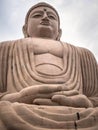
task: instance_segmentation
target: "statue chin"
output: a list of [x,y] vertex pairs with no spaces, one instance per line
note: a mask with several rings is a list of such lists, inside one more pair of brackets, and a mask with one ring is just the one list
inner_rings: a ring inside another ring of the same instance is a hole
[[38,28],[39,32],[38,30],[38,35],[35,37],[38,37],[48,39],[54,39],[54,36],[52,28],[49,26],[42,26]]

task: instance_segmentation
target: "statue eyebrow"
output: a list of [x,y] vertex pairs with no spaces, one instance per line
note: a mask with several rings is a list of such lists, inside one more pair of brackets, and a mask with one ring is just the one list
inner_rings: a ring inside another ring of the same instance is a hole
[[28,15],[30,16],[36,13],[43,13],[43,11],[39,10],[35,11],[30,13],[32,14]]
[[54,13],[50,11],[47,11],[48,14],[52,14],[56,17],[58,16]]
[[48,16],[49,15],[53,15],[57,21],[58,17],[55,13],[54,13],[50,11],[47,11]]
[[47,11],[46,9],[42,10],[37,10],[33,12],[32,11],[30,15],[29,16],[29,17],[35,14],[35,13],[39,13],[43,14],[44,10],[47,14],[51,14],[55,16],[56,19],[57,15],[53,12],[51,11]]

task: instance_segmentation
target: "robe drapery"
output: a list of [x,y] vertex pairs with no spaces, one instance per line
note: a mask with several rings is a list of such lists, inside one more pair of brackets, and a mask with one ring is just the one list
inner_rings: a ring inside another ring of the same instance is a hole
[[[43,39],[31,38],[26,38],[24,39],[4,42],[0,44],[0,92],[1,99],[4,94],[9,93],[17,92],[23,89],[23,88],[35,85],[46,84],[52,85],[54,84],[61,85],[65,86],[67,90],[77,90],[88,97],[96,108],[90,108],[86,109],[82,108],[77,108],[61,106],[53,107],[55,106],[44,106],[30,105],[19,103],[12,103],[5,101],[1,101],[0,104],[0,128],[3,130],[21,130],[19,129],[28,130],[36,130],[43,129],[41,130],[58,129],[63,129],[67,130],[68,129],[72,130],[76,129],[83,130],[97,130],[98,128],[97,123],[98,125],[98,107],[97,109],[98,103],[98,69],[96,61],[94,57],[91,52],[86,49],[77,47],[74,46],[66,43],[61,43],[63,48],[63,69],[61,73],[56,75],[47,75],[41,74],[36,71],[35,62],[35,58],[34,60],[35,53],[34,46],[41,43],[46,44],[50,42],[59,42],[57,41]],[[87,125],[85,123],[86,121]],[[40,124],[38,123],[41,122]]]

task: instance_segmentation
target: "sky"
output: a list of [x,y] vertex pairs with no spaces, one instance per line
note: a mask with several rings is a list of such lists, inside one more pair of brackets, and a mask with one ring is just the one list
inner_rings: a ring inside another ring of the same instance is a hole
[[0,0],[0,42],[9,40],[13,40],[23,38],[22,27],[24,24],[25,16],[30,7],[35,4],[39,2],[46,2],[50,4],[55,7],[58,12],[60,16],[61,22],[62,35],[61,40],[62,41],[72,44],[76,46],[84,47],[92,51],[92,52],[97,60],[98,62],[98,0]]

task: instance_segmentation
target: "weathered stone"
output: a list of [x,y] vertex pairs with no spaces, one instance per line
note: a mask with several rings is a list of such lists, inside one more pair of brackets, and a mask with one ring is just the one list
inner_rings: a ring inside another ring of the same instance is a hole
[[56,10],[51,6],[45,3],[40,3],[30,8],[28,12],[26,17],[25,24],[23,27],[25,38],[17,40],[11,41],[2,42],[0,45],[0,108],[0,130],[48,130],[52,129],[57,130],[97,130],[98,128],[98,66],[96,61],[93,55],[89,50],[71,45],[71,44],[61,42],[60,37],[61,33],[59,16]]

